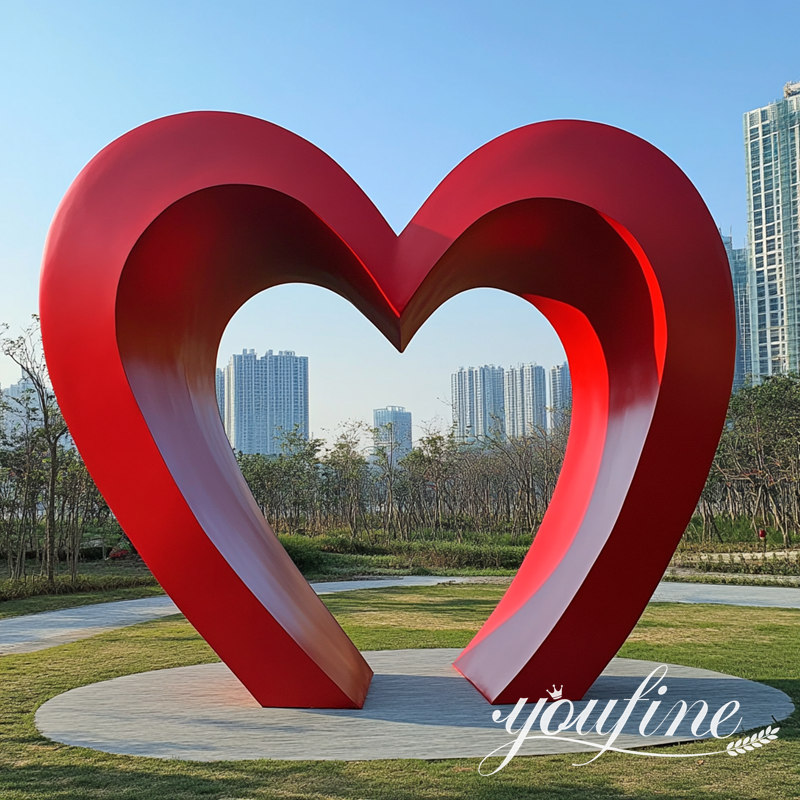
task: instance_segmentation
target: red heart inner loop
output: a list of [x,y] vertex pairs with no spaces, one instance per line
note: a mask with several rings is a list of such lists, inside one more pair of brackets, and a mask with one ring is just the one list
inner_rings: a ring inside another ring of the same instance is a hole
[[[610,502],[583,525],[607,438],[607,424],[627,426],[641,440],[646,433],[658,387],[652,339],[653,315],[648,288],[636,259],[614,230],[594,210],[569,201],[546,199],[520,201],[489,213],[464,232],[434,265],[398,320],[371,280],[346,243],[296,200],[259,186],[219,186],[196,192],[167,208],[145,231],[126,262],[117,296],[117,334],[122,362],[132,390],[167,467],[198,522],[216,549],[260,602],[271,609],[281,627],[289,625],[299,606],[283,607],[276,595],[298,597],[309,590],[271,535],[243,480],[230,481],[237,469],[219,420],[212,379],[221,332],[237,308],[261,290],[289,281],[309,282],[337,291],[368,315],[390,339],[408,341],[413,332],[400,336],[397,331],[420,326],[433,311],[457,293],[482,286],[501,289],[524,297],[546,314],[564,342],[574,375],[573,425],[578,448],[568,448],[561,483],[517,579],[466,653],[494,634],[543,587],[579,536],[582,549],[598,553],[609,533],[625,486],[608,494]],[[318,661],[334,646],[338,630],[321,604],[308,601],[301,607],[307,616],[298,629],[309,634],[300,645]],[[619,453],[613,473],[622,484],[633,475],[639,454],[625,450]],[[524,647],[535,650],[550,631],[545,627],[536,634],[528,628]],[[616,310],[610,315],[607,298],[597,290],[597,278],[613,288]],[[610,386],[609,372],[618,379]]]

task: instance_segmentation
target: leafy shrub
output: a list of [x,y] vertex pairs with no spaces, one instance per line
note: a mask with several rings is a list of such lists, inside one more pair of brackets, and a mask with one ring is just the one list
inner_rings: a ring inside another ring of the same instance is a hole
[[723,554],[713,554],[702,557],[692,564],[698,570],[709,573],[720,573],[764,575],[800,576],[800,553],[786,556],[748,557]]
[[313,539],[306,536],[295,534],[280,534],[278,538],[292,560],[302,573],[318,573],[324,570],[327,555],[321,550],[317,539]]
[[96,576],[78,575],[74,582],[69,576],[58,576],[53,583],[49,583],[46,579],[38,577],[28,578],[24,580],[8,580],[0,581],[0,601],[30,597],[41,595],[83,593],[141,586],[151,586],[158,585],[156,580],[152,576],[144,575],[114,575]]

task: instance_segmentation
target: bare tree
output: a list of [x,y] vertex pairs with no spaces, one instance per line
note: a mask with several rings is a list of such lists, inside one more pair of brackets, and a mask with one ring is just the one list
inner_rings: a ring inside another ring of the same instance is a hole
[[[17,338],[6,337],[0,340],[1,351],[19,366],[32,388],[40,417],[40,430],[46,446],[48,456],[47,471],[48,477],[46,498],[45,537],[43,553],[43,573],[50,584],[54,582],[56,554],[56,491],[59,469],[59,443],[67,432],[67,427],[59,409],[50,385],[42,347],[38,316],[33,316],[33,323]],[[3,333],[7,332],[7,326],[2,326]]]

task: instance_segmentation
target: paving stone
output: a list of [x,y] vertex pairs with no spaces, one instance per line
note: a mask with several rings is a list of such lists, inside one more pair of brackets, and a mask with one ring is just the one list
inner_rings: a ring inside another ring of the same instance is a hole
[[[113,753],[200,761],[239,760],[265,758],[285,760],[342,760],[469,758],[480,759],[514,740],[501,725],[492,721],[492,712],[498,708],[504,719],[513,706],[492,706],[450,666],[458,649],[373,651],[364,654],[376,673],[363,710],[261,709],[224,664],[218,663],[142,673],[74,689],[48,701],[36,713],[36,724],[43,735],[55,741]],[[670,665],[662,682],[669,689],[663,697],[651,696],[662,701],[662,714],[680,700],[708,702],[710,716],[726,702],[735,700],[741,704],[742,730],[764,727],[793,713],[793,704],[783,692],[760,684],[706,670]],[[645,676],[660,665],[654,662],[615,658],[582,701],[574,704],[577,714],[594,698],[598,714],[608,700],[617,699],[612,724]],[[696,738],[688,727],[694,717],[689,715],[673,737],[642,737],[637,728],[651,701],[647,698],[638,702],[614,746],[627,749]],[[565,752],[597,753],[585,740],[574,743],[539,734],[539,738],[526,740],[518,753],[526,755]],[[705,751],[723,754],[730,740],[710,740]],[[518,729],[534,705],[529,703],[514,730]],[[601,743],[606,738],[596,735],[584,738]],[[493,769],[500,759],[485,764],[484,771]],[[576,756],[576,764],[593,756]]]

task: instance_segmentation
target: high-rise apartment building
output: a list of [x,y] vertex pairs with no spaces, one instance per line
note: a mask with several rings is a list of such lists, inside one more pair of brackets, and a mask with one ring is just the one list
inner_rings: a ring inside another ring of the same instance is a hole
[[307,440],[309,429],[308,398],[308,357],[295,355],[294,351],[281,351],[276,354],[270,349],[260,359],[252,349],[232,356],[223,371],[222,384],[217,373],[217,399],[223,410],[222,417],[226,433],[234,449],[245,453],[279,454],[281,435],[295,430]]
[[477,417],[478,391],[477,383],[478,379],[477,369],[460,367],[458,372],[451,374],[451,401],[455,434],[456,438],[460,441],[464,441],[475,438],[475,430]]
[[733,288],[736,317],[736,354],[735,369],[732,389],[735,391],[742,387],[752,376],[750,317],[750,307],[746,248],[732,248],[732,237],[721,234],[728,259],[730,268]]
[[220,415],[224,425],[225,417],[225,370],[217,367],[215,377],[215,382],[217,402]]
[[552,366],[550,372],[550,428],[556,427],[564,421],[565,411],[572,406],[572,387],[568,364],[564,362],[563,364]]
[[800,173],[800,82],[786,84],[782,99],[744,114],[744,128],[748,215],[747,263],[750,295],[750,321],[752,372],[755,380],[800,369],[800,230],[798,219],[798,177]]
[[517,438],[528,436],[537,429],[544,429],[546,425],[546,380],[544,367],[534,364],[525,364],[505,370],[504,381],[505,434],[510,438]]
[[394,465],[412,451],[412,414],[403,407],[399,406],[387,406],[386,408],[373,409],[374,437],[375,449],[384,451]]
[[451,396],[455,434],[460,441],[475,441],[479,438],[492,435],[505,436],[504,368],[491,365],[479,367],[461,368],[451,376]]
[[33,383],[23,374],[20,380],[5,389],[0,389],[0,425],[6,436],[10,438],[31,428],[40,426],[42,418],[39,404]]
[[[0,439],[4,436],[11,440],[19,436],[24,436],[41,427],[43,423],[43,419],[40,402],[33,382],[23,372],[19,381],[5,388],[0,387]],[[68,431],[60,440],[60,444],[66,448],[71,449],[75,447],[71,435]]]

